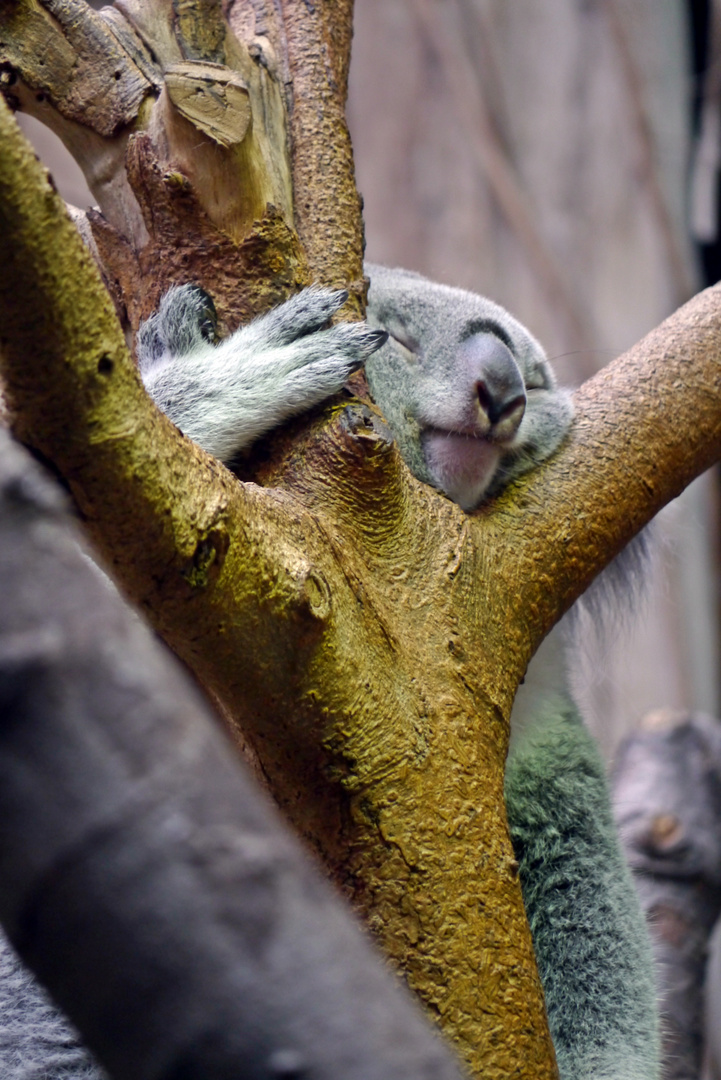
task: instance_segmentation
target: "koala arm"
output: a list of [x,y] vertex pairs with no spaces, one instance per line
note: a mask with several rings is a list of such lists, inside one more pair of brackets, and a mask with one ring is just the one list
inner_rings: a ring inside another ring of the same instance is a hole
[[188,436],[213,455],[226,462],[281,422],[314,406],[340,390],[352,372],[362,366],[368,356],[384,342],[387,335],[362,323],[344,323],[323,330],[331,316],[345,303],[348,293],[312,287],[303,291],[217,344],[213,342],[215,318],[212,303],[203,291],[189,284],[171,289],[162,300],[158,312],[140,327],[137,348],[140,372],[148,392],[163,411]]

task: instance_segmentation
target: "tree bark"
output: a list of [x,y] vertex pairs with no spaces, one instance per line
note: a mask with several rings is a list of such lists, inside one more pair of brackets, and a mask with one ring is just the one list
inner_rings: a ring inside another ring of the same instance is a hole
[[[50,460],[73,492],[89,530],[125,588],[251,743],[277,799],[367,917],[379,940],[478,1075],[551,1077],[555,1069],[503,806],[503,772],[512,699],[530,657],[545,633],[602,568],[661,506],[718,457],[721,446],[721,295],[713,289],[689,304],[640,346],[580,390],[574,435],[556,458],[471,517],[408,475],[376,410],[356,400],[340,401],[274,438],[269,460],[258,454],[247,464],[244,484],[181,436],[146,397],[127,357],[107,295],[48,182],[4,110],[0,122],[0,239],[9,254],[0,268],[3,369],[16,433]],[[163,162],[163,141],[153,126],[165,104],[153,80],[135,126],[153,109],[146,133],[129,141],[124,177],[149,238],[93,220],[107,277],[133,325],[171,280],[196,279],[216,297],[229,326],[301,282],[305,273],[288,218],[271,214],[230,234],[194,178]],[[266,17],[269,37],[287,47],[285,100],[290,102],[291,174],[305,185],[313,161],[333,194],[308,198],[296,187],[293,222],[304,241],[310,276],[358,287],[361,239],[341,116],[348,34],[330,34],[331,5],[284,1],[281,19],[260,5],[235,5],[238,26],[256,31]],[[155,33],[153,55],[162,58],[163,33],[181,48],[165,5],[121,4],[142,41]],[[247,244],[267,255],[258,274]],[[172,243],[199,254],[173,261]],[[18,101],[28,75],[13,68]],[[240,185],[245,167],[242,156],[232,159]],[[219,262],[207,259],[214,234]],[[280,275],[270,277],[276,251]]]

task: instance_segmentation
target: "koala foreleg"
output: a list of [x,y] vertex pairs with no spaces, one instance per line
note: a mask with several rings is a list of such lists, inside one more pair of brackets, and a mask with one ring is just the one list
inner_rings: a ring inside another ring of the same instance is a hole
[[346,302],[347,292],[310,287],[218,343],[214,345],[214,309],[206,292],[190,284],[171,289],[161,302],[158,312],[140,327],[137,350],[140,370],[145,386],[158,405],[183,432],[210,453],[226,462],[261,436],[285,420],[308,409],[340,390],[347,379],[388,336],[361,323],[344,323],[322,330],[332,314]]

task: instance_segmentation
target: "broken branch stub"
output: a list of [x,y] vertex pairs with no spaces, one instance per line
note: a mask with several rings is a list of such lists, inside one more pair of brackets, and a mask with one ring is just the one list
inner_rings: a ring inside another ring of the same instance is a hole
[[124,10],[94,11],[79,0],[64,2],[23,0],[0,8],[0,87],[10,105],[37,117],[60,136],[83,171],[105,219],[136,253],[142,250],[153,235],[152,220],[148,222],[127,175],[126,151],[131,134],[149,131],[157,160],[169,171],[180,171],[187,179],[202,210],[221,233],[237,242],[247,237],[271,207],[293,228],[293,206],[283,94],[266,56],[235,38],[223,21],[223,48],[207,48],[209,59],[199,58],[203,34],[191,34],[187,11],[177,18],[171,6],[126,4]]

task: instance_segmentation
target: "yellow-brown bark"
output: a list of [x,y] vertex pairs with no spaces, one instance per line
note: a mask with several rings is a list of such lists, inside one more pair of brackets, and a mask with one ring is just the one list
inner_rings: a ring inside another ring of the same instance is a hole
[[[510,1060],[526,1059],[539,1074],[537,1027],[543,1023],[535,973],[508,841],[500,827],[505,724],[512,694],[510,684],[485,694],[481,648],[469,666],[460,612],[471,597],[479,632],[483,623],[483,591],[473,590],[469,522],[452,506],[405,475],[384,430],[369,425],[366,406],[335,409],[329,430],[319,421],[284,463],[286,490],[243,485],[189,443],[151,406],[122,350],[122,340],[90,261],[46,182],[38,214],[38,166],[29,152],[2,156],[2,235],[17,256],[3,267],[0,297],[4,310],[12,305],[3,358],[17,432],[51,459],[71,485],[89,528],[122,580],[173,646],[248,733],[280,801],[373,919],[377,932],[479,1072],[502,1075]],[[418,643],[431,632],[443,663],[419,673]],[[18,298],[33,293],[36,308],[54,312],[40,339],[35,315]],[[512,1015],[518,1043],[499,1049],[505,1014]],[[47,393],[37,394],[39,371],[47,377]],[[13,137],[4,119],[4,146]],[[479,726],[490,709],[491,729]]]
[[293,105],[289,117],[296,225],[315,279],[324,284],[347,287],[351,295],[351,310],[361,315],[365,306],[365,286],[362,267],[363,241],[361,203],[355,184],[351,141],[345,117],[352,8],[352,0],[339,0],[335,3],[324,2],[311,9],[304,3],[288,2],[284,4],[284,21],[293,91]]

